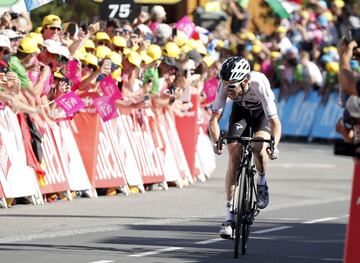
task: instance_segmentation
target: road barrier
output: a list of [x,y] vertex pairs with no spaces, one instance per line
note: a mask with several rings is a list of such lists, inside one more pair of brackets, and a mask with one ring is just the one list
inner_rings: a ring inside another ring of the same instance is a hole
[[360,164],[356,161],[355,163],[354,172],[352,193],[349,222],[347,228],[347,232],[345,244],[345,252],[344,263],[358,263],[360,258],[360,252],[359,248],[360,238],[360,223],[359,225],[360,219]]
[[[96,188],[122,188],[126,194],[130,194],[130,187],[136,187],[143,193],[147,184],[161,184],[166,190],[169,182],[174,182],[177,186],[182,187],[197,180],[202,180],[211,174],[215,167],[214,156],[211,150],[211,143],[209,138],[198,124],[197,113],[200,109],[196,106],[184,118],[176,117],[169,109],[118,110],[118,117],[104,123],[97,113],[92,112],[91,108],[75,114],[72,120],[62,120],[56,124],[32,119],[28,115],[14,113],[7,107],[0,112],[0,198],[6,207],[4,199],[31,196],[34,204],[44,204],[43,195],[62,192],[67,194],[68,200],[72,199],[71,191],[87,191],[92,198],[97,196]],[[197,105],[198,96],[193,96],[193,104]],[[35,142],[39,139],[40,143]]]

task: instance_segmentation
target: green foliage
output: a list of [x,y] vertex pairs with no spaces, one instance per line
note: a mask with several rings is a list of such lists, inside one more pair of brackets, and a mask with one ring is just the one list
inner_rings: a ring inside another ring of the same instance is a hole
[[80,23],[80,21],[87,21],[90,23],[92,22],[93,18],[99,15],[99,10],[100,4],[95,2],[91,0],[64,0],[56,0],[51,2],[36,9],[31,11],[31,19],[33,23],[34,28],[41,26],[42,19],[47,15],[51,14],[55,14],[59,16],[63,22],[74,21]]

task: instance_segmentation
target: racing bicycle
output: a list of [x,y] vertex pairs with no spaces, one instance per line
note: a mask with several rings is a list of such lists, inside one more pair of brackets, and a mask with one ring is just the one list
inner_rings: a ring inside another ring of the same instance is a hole
[[236,182],[232,206],[234,217],[234,223],[235,225],[233,229],[232,238],[234,241],[234,257],[237,258],[238,256],[240,241],[241,239],[241,249],[242,255],[245,255],[247,250],[250,228],[260,211],[257,206],[256,197],[256,186],[254,179],[256,172],[255,166],[253,163],[252,143],[259,142],[270,144],[268,148],[273,152],[274,150],[274,138],[273,136],[269,139],[234,136],[224,136],[224,133],[221,133],[219,143],[224,143],[224,139],[235,141],[243,145],[243,155],[236,172]]

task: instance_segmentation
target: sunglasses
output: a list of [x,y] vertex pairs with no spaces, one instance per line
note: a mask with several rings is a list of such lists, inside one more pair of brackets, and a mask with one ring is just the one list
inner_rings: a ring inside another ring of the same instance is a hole
[[8,49],[3,47],[0,47],[0,52],[3,52],[4,55],[8,55],[10,53]]
[[92,71],[96,71],[97,69],[98,68],[94,65],[90,64],[86,65],[87,64],[82,64],[82,68],[85,68],[86,67],[92,70]]
[[59,31],[60,33],[61,29],[62,28],[55,27],[46,27],[52,31]]
[[56,59],[57,61],[63,64],[65,64],[69,61],[68,60],[66,57],[62,56],[57,56]]
[[226,88],[230,89],[234,89],[240,84],[241,86],[242,82],[238,82],[230,84],[225,84],[223,81],[222,83]]
[[104,41],[98,41],[97,44],[99,46],[103,46],[101,45],[108,46],[108,43]]

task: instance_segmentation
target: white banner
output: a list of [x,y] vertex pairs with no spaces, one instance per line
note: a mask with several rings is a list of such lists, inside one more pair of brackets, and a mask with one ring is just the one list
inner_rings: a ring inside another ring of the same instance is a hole
[[213,151],[212,144],[209,137],[205,134],[202,128],[199,128],[198,142],[197,143],[196,151],[199,158],[199,162],[201,166],[202,170],[205,174],[205,175],[209,177],[215,169],[216,167],[215,153]]
[[88,176],[75,140],[71,128],[70,123],[64,121],[60,121],[60,126],[52,129],[55,140],[64,169],[70,189],[74,191],[92,189]]
[[0,111],[0,180],[4,193],[7,198],[13,198],[26,196],[37,195],[39,189],[34,171],[31,167],[27,166],[24,145],[20,127],[16,116],[7,106],[4,110]]

